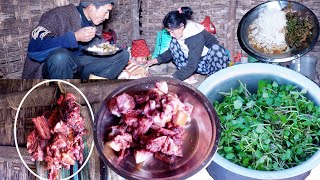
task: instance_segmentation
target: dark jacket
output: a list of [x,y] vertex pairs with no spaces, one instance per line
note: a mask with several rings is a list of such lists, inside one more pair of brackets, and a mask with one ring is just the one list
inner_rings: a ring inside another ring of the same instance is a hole
[[[179,42],[181,40],[178,40],[178,41],[180,45],[183,44],[187,47],[183,48],[186,49],[184,53],[188,58],[188,64],[177,71],[173,74],[173,77],[178,79],[183,80],[187,78],[193,74],[196,70],[198,66],[199,61],[214,44],[219,44],[219,42],[215,37],[215,36],[205,30],[203,26],[193,22],[189,21],[183,33],[183,37],[181,38],[183,42],[183,43]],[[173,57],[170,48],[169,49],[157,57],[158,62],[159,64],[171,61]],[[208,48],[205,51],[204,48]],[[182,47],[181,45],[181,49],[183,49]]]
[[[28,53],[26,58],[22,76],[23,79],[37,79],[42,78],[42,69],[45,59],[51,51],[62,47],[70,50],[77,54],[81,50],[80,47],[83,47],[76,40],[74,33],[75,32],[82,28],[82,21],[81,15],[79,11],[75,5],[70,4],[65,6],[57,7],[43,14],[36,28],[34,28],[30,35],[30,41],[28,49]],[[102,25],[97,26],[97,32],[102,32]]]

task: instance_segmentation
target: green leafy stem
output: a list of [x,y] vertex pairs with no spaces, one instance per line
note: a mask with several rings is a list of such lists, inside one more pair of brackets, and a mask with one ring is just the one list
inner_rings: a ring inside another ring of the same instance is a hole
[[213,105],[217,111],[221,121],[222,131],[221,141],[219,145],[218,153],[232,162],[244,167],[257,170],[273,171],[291,168],[300,164],[310,158],[319,149],[320,129],[320,107],[316,105],[305,97],[307,90],[303,89],[299,91],[296,86],[288,85],[279,85],[276,81],[264,80],[258,81],[258,89],[256,94],[249,92],[245,84],[239,81],[240,86],[236,89],[233,89],[229,92],[220,92],[224,95],[224,99],[221,103],[216,101]]

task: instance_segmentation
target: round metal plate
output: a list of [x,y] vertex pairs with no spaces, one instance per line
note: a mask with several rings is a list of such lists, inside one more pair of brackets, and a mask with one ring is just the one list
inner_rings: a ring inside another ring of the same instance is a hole
[[97,56],[109,56],[119,53],[117,52],[122,52],[120,51],[124,50],[119,48],[118,50],[114,51],[103,51],[105,52],[97,51],[89,51],[88,48],[88,47],[84,49],[85,52],[92,55]]
[[[115,172],[128,179],[165,179],[169,180],[178,179],[185,179],[195,174],[202,169],[209,165],[217,149],[220,137],[220,121],[213,106],[199,90],[183,82],[171,78],[159,77],[149,77],[127,82],[120,86],[108,95],[101,105],[99,110],[97,112],[94,124],[94,137],[95,145],[102,160],[106,164]],[[172,164],[168,164],[156,159],[152,159],[142,166],[136,164],[132,151],[119,163],[117,156],[112,149],[104,145],[107,137],[106,130],[109,127],[118,123],[119,119],[111,114],[106,105],[109,100],[123,93],[134,94],[140,94],[154,88],[157,81],[165,81],[168,83],[169,91],[177,94],[180,100],[194,105],[194,109],[191,118],[191,124],[186,130],[182,149],[184,156]]]
[[[245,14],[241,20],[239,24],[237,32],[238,40],[242,49],[249,55],[259,60],[269,62],[286,62],[295,59],[299,58],[307,53],[314,48],[318,40],[319,34],[319,22],[316,16],[310,9],[303,5],[296,2],[290,1],[278,0],[280,1],[270,1],[259,5],[255,7]],[[308,40],[308,47],[304,49],[298,50],[292,49],[288,52],[280,54],[269,54],[259,51],[249,44],[248,32],[249,26],[258,16],[262,12],[266,9],[282,9],[288,6],[290,2],[292,5],[292,9],[296,11],[300,11],[308,13],[311,15],[314,26],[312,34],[312,38]]]

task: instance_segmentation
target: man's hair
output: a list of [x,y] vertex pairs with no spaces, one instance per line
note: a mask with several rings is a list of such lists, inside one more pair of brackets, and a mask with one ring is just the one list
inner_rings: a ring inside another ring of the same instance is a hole
[[[102,6],[106,5],[106,3],[96,2],[81,2],[79,5],[84,8],[88,7],[91,3],[92,4],[96,6],[98,9],[101,5]],[[111,4],[113,7],[114,3],[113,2],[109,4]]]

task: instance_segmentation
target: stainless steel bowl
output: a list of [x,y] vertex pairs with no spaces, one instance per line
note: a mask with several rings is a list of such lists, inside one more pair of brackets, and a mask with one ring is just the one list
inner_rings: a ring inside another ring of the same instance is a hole
[[[229,92],[231,88],[236,89],[239,85],[238,80],[247,85],[248,90],[251,92],[256,92],[258,88],[258,81],[264,79],[276,81],[280,84],[290,84],[295,85],[300,89],[305,88],[308,92],[306,97],[312,101],[317,105],[320,105],[320,89],[317,84],[295,71],[281,66],[263,63],[249,63],[247,64],[241,64],[226,68],[208,77],[198,88],[209,100],[212,103],[216,101],[222,101],[224,96],[218,93],[221,92]],[[306,176],[308,171],[320,164],[320,150],[318,150],[310,159],[297,166],[289,169],[277,171],[263,171],[253,170],[242,167],[227,160],[217,153],[213,158],[216,176],[213,178],[220,179],[234,179],[241,180],[264,179],[302,179],[301,176]],[[293,178],[297,176],[301,178]]]
[[[171,78],[157,77],[149,77],[127,82],[107,96],[95,117],[94,128],[94,138],[96,147],[102,160],[113,170],[120,175],[126,178],[131,179],[184,179],[193,175],[208,165],[211,161],[213,156],[216,152],[220,136],[220,122],[217,116],[216,112],[211,104],[203,94],[195,88],[183,82]],[[137,166],[135,162],[133,154],[129,154],[126,158],[119,163],[117,163],[118,157],[111,148],[104,146],[106,137],[106,129],[114,124],[118,123],[119,119],[112,115],[106,105],[109,100],[125,92],[131,94],[146,92],[155,87],[155,83],[159,81],[165,81],[168,83],[169,91],[177,94],[179,98],[183,102],[188,102],[194,105],[194,109],[191,118],[191,124],[186,130],[184,139],[183,150],[184,156],[171,165],[168,164],[155,159],[149,161],[142,166]]]
[[[241,20],[238,27],[237,34],[239,43],[241,47],[246,53],[255,58],[262,61],[273,62],[285,62],[293,60],[298,58],[302,56],[314,48],[318,40],[319,34],[319,22],[316,16],[310,9],[303,5],[296,2],[283,0],[279,0],[277,1],[270,1],[259,5],[255,7],[245,14]],[[288,52],[280,54],[270,54],[264,53],[258,50],[249,44],[248,33],[249,25],[257,18],[260,13],[266,9],[278,9],[280,10],[288,6],[290,2],[292,5],[292,9],[296,11],[307,12],[312,16],[312,20],[315,27],[312,33],[312,38],[308,42],[308,47],[304,49],[298,50],[292,49]]]

